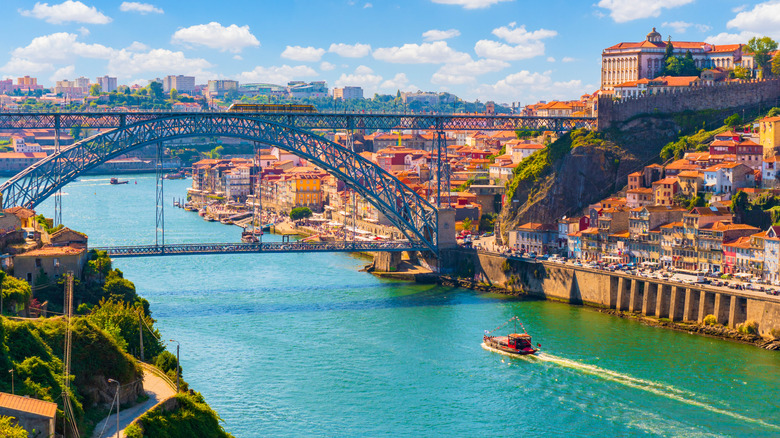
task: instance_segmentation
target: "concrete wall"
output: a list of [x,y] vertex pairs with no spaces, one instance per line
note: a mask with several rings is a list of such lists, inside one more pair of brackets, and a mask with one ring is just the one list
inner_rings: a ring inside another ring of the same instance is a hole
[[564,265],[551,262],[529,262],[518,260],[511,260],[499,255],[483,253],[472,250],[459,249],[443,253],[444,261],[454,275],[471,278],[477,281],[519,290],[542,298],[614,309],[678,321],[702,322],[707,315],[714,315],[719,323],[733,328],[749,319],[757,322],[760,334],[769,335],[772,329],[780,329],[780,299],[773,296],[750,295],[741,291],[722,290],[700,285],[690,285],[654,279],[633,277],[625,274]]
[[748,80],[735,83],[716,83],[712,85],[703,85],[694,88],[673,93],[657,94],[619,101],[614,101],[608,96],[600,97],[598,103],[598,129],[604,129],[609,127],[614,123],[628,120],[632,117],[641,114],[664,114],[727,108],[752,107],[762,104],[767,106],[776,105],[780,95],[780,79],[773,78],[765,80]]

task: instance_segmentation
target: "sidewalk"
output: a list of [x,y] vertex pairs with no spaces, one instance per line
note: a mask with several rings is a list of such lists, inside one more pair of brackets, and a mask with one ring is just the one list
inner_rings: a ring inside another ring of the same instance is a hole
[[[159,376],[155,373],[149,371],[150,366],[142,364],[144,370],[143,385],[145,393],[150,397],[147,401],[126,409],[120,410],[119,417],[120,437],[124,435],[123,431],[129,424],[159,403],[175,394],[175,387],[171,387],[170,381]],[[92,438],[101,438],[116,437],[116,432],[117,422],[116,413],[99,422],[95,428]]]

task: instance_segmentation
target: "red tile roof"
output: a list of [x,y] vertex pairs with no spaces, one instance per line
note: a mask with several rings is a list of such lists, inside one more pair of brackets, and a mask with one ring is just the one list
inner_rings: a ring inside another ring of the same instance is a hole
[[56,414],[57,404],[51,402],[5,393],[0,393],[0,407],[11,410],[28,413],[49,418],[54,418]]

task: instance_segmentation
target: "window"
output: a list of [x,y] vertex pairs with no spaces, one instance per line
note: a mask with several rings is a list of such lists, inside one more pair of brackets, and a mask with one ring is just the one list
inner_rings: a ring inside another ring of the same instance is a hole
[[35,261],[35,267],[37,268],[41,268],[42,266],[42,262],[40,258],[36,258]]

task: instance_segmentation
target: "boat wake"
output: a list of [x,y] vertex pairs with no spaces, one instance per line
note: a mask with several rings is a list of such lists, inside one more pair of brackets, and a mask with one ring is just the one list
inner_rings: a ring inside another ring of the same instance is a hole
[[747,417],[729,410],[716,407],[699,400],[696,394],[673,386],[631,376],[592,365],[544,353],[539,353],[535,355],[518,355],[500,351],[482,343],[484,349],[518,359],[534,362],[543,362],[550,363],[597,377],[629,387],[645,391],[718,414],[731,417],[735,419],[760,425],[771,429],[780,430],[780,425],[769,423],[759,419]]

